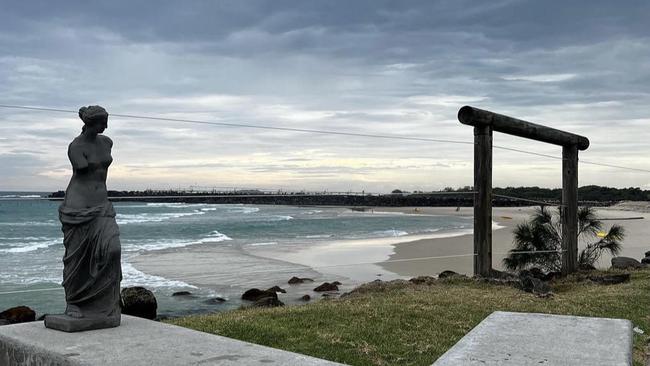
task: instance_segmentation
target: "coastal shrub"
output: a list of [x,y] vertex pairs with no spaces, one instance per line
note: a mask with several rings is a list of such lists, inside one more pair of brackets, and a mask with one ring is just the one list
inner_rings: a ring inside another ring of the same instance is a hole
[[[515,271],[533,267],[538,267],[547,271],[557,271],[561,270],[562,256],[561,248],[562,238],[562,227],[559,210],[554,212],[545,207],[539,207],[529,220],[516,226],[513,232],[514,236],[514,246],[503,261],[504,266],[509,270]],[[580,207],[578,211],[578,238],[581,243],[586,243],[578,258],[579,266],[583,268],[592,268],[604,252],[616,256],[621,250],[621,243],[625,235],[623,226],[617,225],[612,225],[607,232],[603,231],[603,223],[598,218],[594,209],[590,207]]]

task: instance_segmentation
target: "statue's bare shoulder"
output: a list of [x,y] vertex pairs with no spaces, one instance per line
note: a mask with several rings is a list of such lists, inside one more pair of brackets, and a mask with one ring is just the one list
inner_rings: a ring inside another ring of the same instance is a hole
[[113,142],[108,136],[102,135],[98,135],[97,138],[99,139],[110,147],[114,146],[113,145]]
[[71,163],[74,169],[77,170],[84,169],[88,167],[88,162],[84,153],[83,147],[84,143],[80,137],[76,137],[69,145],[68,150],[68,156]]

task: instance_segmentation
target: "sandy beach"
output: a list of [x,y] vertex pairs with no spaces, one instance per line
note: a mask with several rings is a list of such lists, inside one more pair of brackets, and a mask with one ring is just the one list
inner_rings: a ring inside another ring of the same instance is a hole
[[[440,257],[460,255],[472,253],[473,249],[473,235],[465,235],[455,237],[435,239],[427,239],[404,243],[394,244],[394,252],[386,262],[382,263],[381,267],[402,276],[415,276],[423,274],[434,274],[446,270],[452,270],[460,273],[471,274],[473,266],[472,257],[442,258],[415,260],[410,259],[429,257]],[[613,208],[598,208],[597,213],[599,217],[604,219],[605,230],[613,224],[619,224],[625,228],[626,235],[620,255],[639,259],[643,258],[645,252],[650,250],[650,213],[612,207]],[[493,231],[493,268],[502,269],[502,260],[511,248],[513,239],[512,232],[516,225],[527,220],[537,207],[517,207],[513,208],[495,207],[493,211],[493,221],[502,227]],[[457,212],[455,208],[418,208],[418,213],[429,214],[473,216],[473,207],[462,208]],[[607,268],[610,264],[611,256],[604,255],[599,262],[599,267]],[[381,210],[395,210],[400,212],[413,213],[416,208],[385,208]],[[631,217],[643,217],[643,219],[625,220]]]
[[[287,286],[287,280],[293,276],[313,278],[316,283],[338,280],[343,283],[340,291],[346,291],[362,283],[378,279],[386,280],[424,275],[435,275],[446,269],[471,275],[473,266],[473,237],[469,230],[452,233],[435,233],[424,236],[412,236],[340,241],[297,248],[270,246],[259,246],[236,249],[207,243],[174,250],[153,251],[142,254],[132,260],[134,266],[145,273],[185,282],[198,287],[210,289],[234,300],[243,289],[252,287],[263,288],[279,285],[287,289],[289,293],[280,295],[286,303],[296,303],[302,294],[309,294],[314,298],[322,295],[311,291],[316,286],[310,283],[296,286]],[[621,255],[640,259],[650,246],[647,239],[650,232],[649,213],[608,208],[602,208],[597,210],[599,217],[604,218],[605,229],[615,223],[625,226],[626,234]],[[500,269],[502,260],[512,246],[512,230],[518,224],[528,219],[535,207],[493,208],[493,267]],[[373,209],[377,214],[389,212],[407,215],[432,215],[457,216],[472,220],[473,208],[436,207],[377,208]],[[227,256],[231,269],[233,260],[237,262],[239,271],[223,271],[223,260]],[[598,265],[605,268],[609,266],[610,257],[604,256]],[[630,217],[643,217],[643,219],[625,220]]]

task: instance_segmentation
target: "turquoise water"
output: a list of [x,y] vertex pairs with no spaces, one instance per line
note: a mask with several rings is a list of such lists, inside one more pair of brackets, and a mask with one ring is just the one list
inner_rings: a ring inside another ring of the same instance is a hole
[[[222,246],[243,249],[253,246],[297,248],[342,240],[409,236],[469,229],[472,221],[459,217],[412,215],[384,212],[357,212],[345,208],[215,204],[114,202],[121,237],[124,279],[121,286],[143,286],[155,291],[159,300],[159,313],[177,314],[198,311],[215,310],[214,305],[203,303],[207,299],[216,296],[229,296],[239,292],[249,284],[242,283],[240,288],[228,286],[232,294],[197,288],[183,282],[143,273],[130,264],[130,260],[145,252],[162,250],[167,251],[181,250],[196,245]],[[7,200],[17,196],[28,198],[39,197],[38,193],[0,192],[0,309],[26,304],[40,312],[60,312],[64,306],[63,293],[58,286],[61,282],[63,247],[57,208],[60,203],[46,200]],[[189,290],[198,296],[196,301],[181,301],[171,298],[171,292]],[[237,268],[222,269],[236,272]],[[234,302],[224,307],[238,305]]]

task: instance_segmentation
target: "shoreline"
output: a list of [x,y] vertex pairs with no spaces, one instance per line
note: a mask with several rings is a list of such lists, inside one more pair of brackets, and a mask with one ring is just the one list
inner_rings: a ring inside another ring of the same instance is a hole
[[[324,294],[311,291],[321,282],[342,281],[339,293],[347,292],[361,284],[378,279],[388,280],[426,275],[436,275],[446,269],[472,276],[473,268],[473,239],[472,232],[456,232],[364,239],[332,241],[299,248],[279,245],[234,247],[207,243],[169,250],[151,251],[140,254],[129,262],[136,268],[144,273],[179,281],[224,295],[229,301],[214,311],[228,310],[243,303],[238,297],[248,288],[268,288],[277,285],[287,290],[287,294],[279,294],[280,300],[288,304],[301,304],[300,297],[309,294],[314,301]],[[631,216],[631,211],[617,210],[613,208],[597,208],[598,216],[612,219],[604,222],[605,229],[614,224],[624,225],[627,233],[620,255],[639,258],[650,248],[644,241],[650,234],[650,220],[641,212],[635,212],[634,216],[644,216],[643,220],[624,220]],[[493,267],[502,270],[501,261],[512,247],[512,230],[518,224],[528,219],[536,206],[523,207],[493,207],[493,222],[500,227],[493,229]],[[473,208],[439,207],[374,207],[378,214],[387,213],[393,214],[455,216],[472,219]],[[293,276],[312,278],[315,282],[289,286],[286,281]],[[231,268],[234,257],[239,271],[231,273],[220,271],[226,257]],[[609,268],[610,257],[603,256],[598,267]]]

